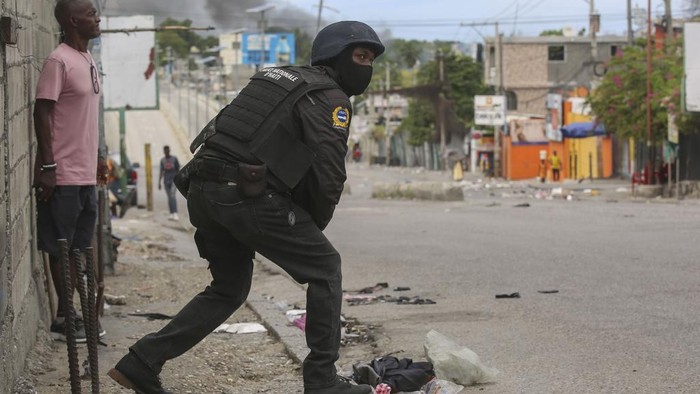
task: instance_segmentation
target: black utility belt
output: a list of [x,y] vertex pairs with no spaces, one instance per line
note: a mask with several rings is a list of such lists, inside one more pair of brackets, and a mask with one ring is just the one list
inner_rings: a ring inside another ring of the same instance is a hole
[[256,197],[263,194],[267,186],[267,169],[264,164],[256,165],[244,163],[232,163],[218,160],[206,159],[195,159],[195,169],[194,174],[198,177],[205,180],[224,183],[235,183],[239,192],[246,197]]

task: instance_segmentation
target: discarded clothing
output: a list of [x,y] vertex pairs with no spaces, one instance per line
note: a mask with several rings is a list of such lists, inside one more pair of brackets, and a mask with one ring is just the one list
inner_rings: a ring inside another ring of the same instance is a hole
[[381,383],[388,384],[391,388],[391,392],[414,391],[420,390],[424,385],[435,377],[433,367],[430,362],[414,362],[410,359],[406,358],[401,359],[391,356],[386,356],[372,361],[367,369],[366,364],[356,364],[353,368],[355,372],[352,377],[358,384],[369,384],[374,386]]

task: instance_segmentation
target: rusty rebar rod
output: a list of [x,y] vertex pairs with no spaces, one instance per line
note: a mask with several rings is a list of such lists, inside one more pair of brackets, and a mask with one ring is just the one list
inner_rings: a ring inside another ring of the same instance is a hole
[[68,244],[66,239],[58,239],[58,243],[60,254],[60,266],[63,279],[63,284],[61,294],[61,300],[64,307],[65,316],[64,317],[64,331],[66,338],[71,389],[72,394],[81,394],[80,376],[76,335],[75,312],[72,300],[73,289],[71,275]]
[[98,346],[98,339],[100,328],[96,302],[96,284],[95,273],[94,254],[95,250],[91,247],[84,249],[85,263],[85,269],[87,277],[87,302],[89,311],[90,329],[87,333],[87,337],[88,357],[91,374],[91,385],[93,394],[99,394],[100,390]]

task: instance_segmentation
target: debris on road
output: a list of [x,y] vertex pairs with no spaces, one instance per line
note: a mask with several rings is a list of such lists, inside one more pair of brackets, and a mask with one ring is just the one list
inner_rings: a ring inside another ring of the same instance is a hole
[[217,333],[245,334],[252,333],[260,333],[267,332],[267,330],[262,324],[258,323],[235,323],[231,324],[223,323],[212,332]]
[[515,293],[503,294],[498,294],[494,297],[498,299],[505,298],[520,298],[520,296],[519,292],[513,292]]
[[426,336],[424,347],[428,360],[433,364],[436,376],[441,379],[444,379],[461,385],[468,386],[475,384],[494,382],[496,376],[499,372],[497,369],[488,367],[482,363],[478,355],[466,347],[459,345],[451,339],[435,330],[431,330]]
[[559,290],[539,290],[538,293],[545,294],[554,294],[559,292]]
[[146,313],[137,312],[133,313],[130,313],[127,315],[132,316],[145,317],[149,320],[168,320],[173,318],[174,317],[165,314],[159,313]]

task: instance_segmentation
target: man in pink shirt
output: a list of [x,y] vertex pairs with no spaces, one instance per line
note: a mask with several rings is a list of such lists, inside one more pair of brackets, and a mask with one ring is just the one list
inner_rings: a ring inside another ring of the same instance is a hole
[[[100,19],[95,8],[90,0],[58,0],[55,9],[55,16],[62,29],[63,41],[46,59],[37,84],[34,113],[35,129],[38,145],[34,174],[34,183],[37,198],[38,248],[49,254],[53,283],[59,294],[66,285],[70,287],[69,294],[73,294],[76,267],[71,267],[73,283],[64,285],[60,269],[57,239],[67,239],[70,250],[83,249],[91,245],[97,213],[96,188],[98,172],[98,116],[101,86],[95,62],[87,49],[89,40],[100,35]],[[54,336],[64,340],[64,318],[67,306],[59,301],[56,320],[52,322],[51,331]],[[77,342],[85,342],[84,329],[78,329]],[[100,176],[105,176],[101,169]]]

